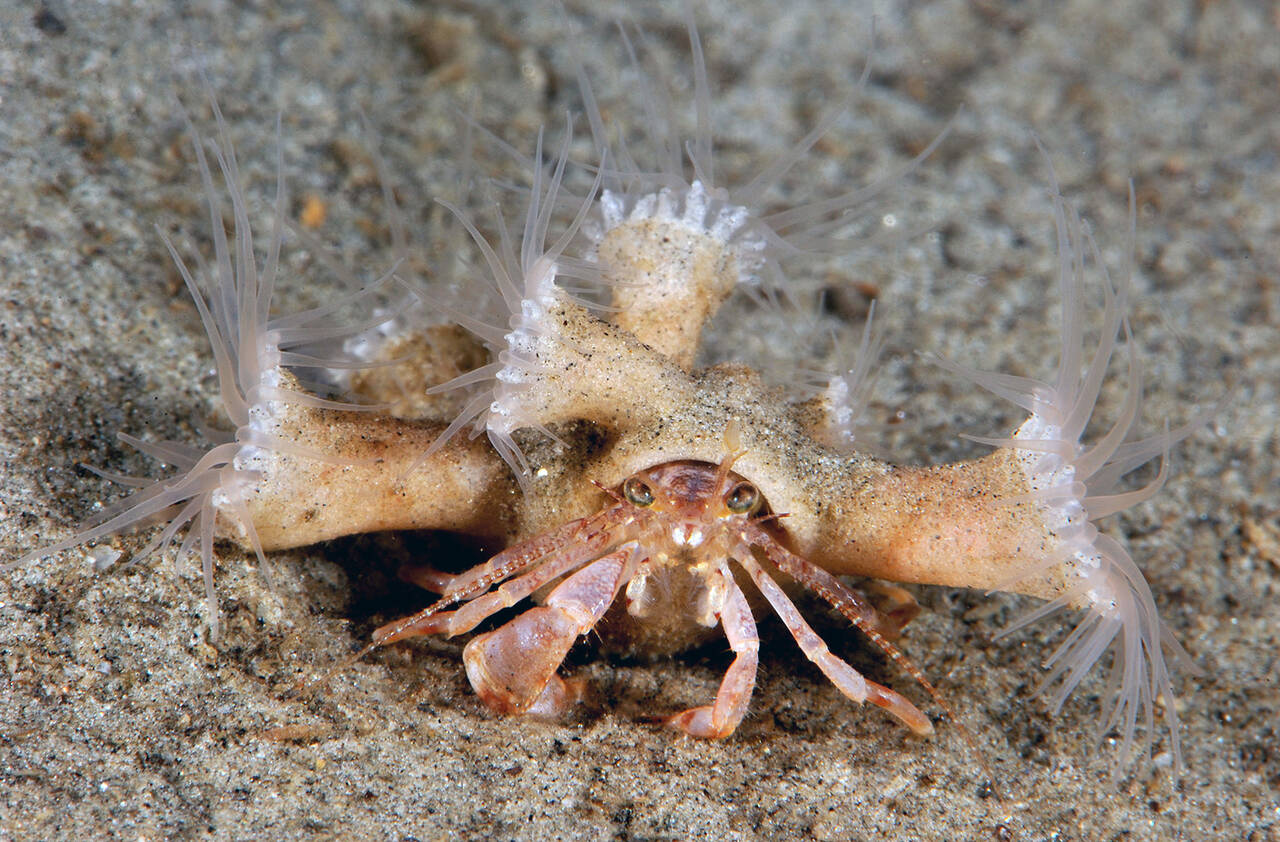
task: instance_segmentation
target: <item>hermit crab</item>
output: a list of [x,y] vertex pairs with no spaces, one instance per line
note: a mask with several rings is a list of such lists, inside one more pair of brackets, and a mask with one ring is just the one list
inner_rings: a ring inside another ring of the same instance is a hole
[[[218,631],[213,571],[216,540],[265,553],[362,532],[424,528],[466,533],[505,547],[484,564],[453,577],[425,565],[411,577],[442,595],[424,611],[376,630],[372,647],[419,635],[469,633],[504,608],[521,607],[513,620],[473,637],[462,652],[467,674],[480,698],[497,713],[559,717],[573,704],[580,688],[557,672],[572,644],[590,631],[633,651],[673,653],[723,633],[734,656],[713,703],[670,715],[667,723],[695,737],[728,738],[747,712],[760,647],[754,617],[764,609],[778,615],[802,651],[849,699],[881,706],[917,734],[931,733],[931,721],[904,696],[865,678],[829,650],[793,601],[805,589],[830,604],[939,698],[894,643],[914,608],[908,601],[881,611],[840,576],[1017,592],[1045,600],[1023,623],[1066,609],[1084,612],[1080,624],[1048,660],[1053,700],[1059,706],[1107,650],[1113,652],[1112,681],[1102,724],[1121,733],[1120,766],[1132,755],[1140,718],[1149,741],[1160,696],[1175,762],[1181,751],[1164,648],[1184,654],[1160,622],[1150,589],[1122,544],[1097,530],[1096,522],[1158,492],[1166,471],[1138,490],[1120,490],[1123,478],[1195,430],[1203,418],[1147,438],[1134,438],[1143,375],[1127,317],[1130,269],[1110,275],[1086,226],[1053,184],[1049,197],[1060,251],[1061,353],[1056,372],[1045,382],[942,364],[1027,410],[1028,418],[982,459],[929,467],[902,466],[868,454],[857,435],[877,341],[868,330],[855,365],[793,391],[773,386],[744,364],[697,365],[702,331],[728,297],[742,290],[770,301],[786,294],[788,260],[802,252],[839,248],[851,215],[898,178],[777,210],[764,197],[828,130],[842,105],[748,184],[737,188],[717,181],[709,116],[710,94],[698,36],[691,23],[696,127],[686,140],[656,93],[644,93],[646,162],[613,135],[582,68],[577,74],[595,156],[591,162],[571,162],[571,130],[555,152],[545,154],[541,133],[531,158],[511,152],[529,175],[527,186],[494,189],[527,205],[516,233],[496,211],[480,222],[471,205],[453,207],[484,261],[487,284],[468,274],[471,301],[441,300],[403,261],[390,269],[377,289],[408,287],[416,302],[343,326],[336,314],[374,298],[368,291],[305,313],[275,318],[270,309],[288,202],[281,178],[265,258],[255,249],[232,145],[196,137],[194,153],[208,193],[215,260],[192,271],[170,246],[210,336],[228,429],[206,447],[125,439],[180,471],[155,483],[102,473],[138,488],[75,535],[17,559],[20,564],[145,522],[166,522],[144,552],[162,551],[187,527],[178,554],[201,548],[213,635]],[[1103,381],[1124,339],[1126,399],[1104,433],[1083,441]],[[217,168],[229,193],[233,234],[228,240],[212,172]],[[1101,303],[1093,348],[1083,341],[1093,303]],[[325,384],[340,397],[305,386],[301,374]],[[940,135],[906,169],[929,156]]]
[[[608,508],[513,546],[479,567],[449,580],[440,601],[419,614],[375,631],[374,646],[416,635],[466,633],[497,611],[516,604],[550,583],[558,582],[538,607],[528,610],[501,628],[472,638],[462,654],[472,686],[491,709],[505,714],[564,715],[577,694],[555,673],[577,639],[594,630],[648,652],[685,648],[705,637],[705,631],[720,625],[735,657],[713,703],[670,716],[668,723],[696,737],[719,738],[730,736],[745,714],[755,679],[759,642],[751,606],[737,577],[739,570],[781,619],[804,653],[850,700],[878,704],[922,736],[933,732],[930,720],[900,694],[866,679],[830,651],[805,620],[775,578],[779,571],[818,594],[899,660],[908,663],[886,639],[900,630],[832,575],[790,552],[767,526],[773,520],[757,487],[731,469],[736,453],[715,466],[693,461],[670,461],[627,477]],[[619,592],[625,590],[625,610],[613,609]],[[457,602],[466,604],[449,612],[440,610]]]

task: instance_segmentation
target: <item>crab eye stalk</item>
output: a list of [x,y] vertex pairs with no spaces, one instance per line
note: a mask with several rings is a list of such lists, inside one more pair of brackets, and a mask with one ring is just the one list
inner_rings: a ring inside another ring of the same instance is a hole
[[761,505],[761,497],[759,491],[753,484],[743,481],[733,486],[724,498],[725,505],[732,512],[738,514],[748,514],[753,512]]
[[643,481],[635,477],[631,477],[624,482],[622,492],[627,501],[639,507],[649,507],[654,501],[654,494],[648,485]]

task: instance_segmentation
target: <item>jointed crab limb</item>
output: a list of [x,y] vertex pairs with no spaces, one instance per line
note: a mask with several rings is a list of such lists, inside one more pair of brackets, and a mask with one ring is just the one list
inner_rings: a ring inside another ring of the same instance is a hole
[[475,597],[456,610],[417,614],[414,622],[397,621],[375,631],[373,637],[378,643],[388,644],[410,637],[442,633],[448,638],[470,631],[490,616],[527,598],[540,588],[596,557],[610,538],[609,533],[599,533],[590,540],[566,546],[542,557],[532,571],[505,581],[493,590]]
[[[572,521],[551,534],[536,536],[507,549],[485,563],[451,578],[440,599],[416,614],[384,625],[375,630],[372,643],[361,654],[377,647],[407,638],[457,629],[454,634],[467,630],[493,613],[529,595],[539,587],[596,556],[609,542],[617,540],[610,530],[620,519],[621,507],[614,507],[587,518]],[[480,614],[466,629],[457,625],[468,621],[455,619],[457,611],[444,611],[451,606],[469,600],[478,601],[481,607],[473,611],[468,604],[463,619]],[[505,582],[514,576],[519,576],[492,594],[485,593],[492,585]],[[520,597],[511,597],[514,593],[523,591],[524,583],[537,583]],[[523,572],[536,565],[535,571],[522,576]]]
[[870,702],[884,709],[904,723],[918,736],[930,736],[933,732],[933,726],[928,717],[901,695],[865,678],[847,663],[830,652],[828,646],[806,622],[781,588],[753,558],[749,547],[743,545],[734,560],[751,576],[757,587],[790,632],[803,652],[846,697],[858,703]]
[[449,587],[458,574],[441,570],[428,563],[403,564],[398,571],[399,578],[436,595],[442,595]]
[[732,734],[746,713],[754,686],[758,665],[759,640],[749,604],[730,572],[722,565],[712,574],[718,581],[709,583],[710,590],[720,595],[721,605],[715,610],[735,657],[719,687],[714,704],[689,709],[668,718],[667,724],[696,737],[711,739],[722,739]]
[[918,615],[921,609],[919,604],[909,590],[898,586],[873,580],[859,584],[860,590],[865,594],[876,597],[875,607],[878,614],[884,621],[880,626],[880,631],[883,636],[892,641],[896,641],[901,635],[906,626]]
[[442,594],[454,602],[465,600],[495,584],[521,572],[534,563],[576,542],[584,535],[594,536],[598,540],[600,535],[616,524],[620,511],[615,508],[599,512],[594,515],[570,521],[553,531],[533,536],[500,552],[487,561],[453,577]]
[[[866,635],[900,667],[915,679],[948,715],[980,757],[975,742],[941,694],[914,663],[878,630],[883,623],[873,608],[831,574],[789,551],[756,524],[747,524],[742,533],[743,540],[763,551],[770,562],[827,602]],[[922,722],[906,708],[915,709],[906,700],[886,688],[868,682],[868,701],[890,711],[919,733],[930,732],[916,729],[927,726],[927,718]]]
[[638,562],[635,545],[630,544],[602,557],[572,575],[554,589],[543,606],[530,609],[498,629],[474,637],[464,649],[463,658],[468,676],[476,692],[490,709],[502,714],[533,713],[540,716],[555,717],[565,713],[577,696],[555,673],[577,637],[590,631],[608,608],[625,582],[633,573]]
[[[878,631],[886,622],[871,603],[842,585],[837,579],[803,558],[789,551],[757,523],[749,523],[744,526],[741,536],[744,543],[739,550],[739,556],[749,556],[751,547],[756,547],[763,551],[768,560],[781,571],[835,605],[839,601],[838,609],[859,628],[869,633]],[[744,558],[741,562],[746,566],[749,562]]]

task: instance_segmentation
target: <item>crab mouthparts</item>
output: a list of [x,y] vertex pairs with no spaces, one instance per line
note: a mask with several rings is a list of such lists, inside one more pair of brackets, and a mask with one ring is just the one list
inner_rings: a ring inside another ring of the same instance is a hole
[[672,527],[670,531],[670,537],[674,546],[695,548],[701,545],[705,539],[705,535],[701,526],[693,523],[682,523]]

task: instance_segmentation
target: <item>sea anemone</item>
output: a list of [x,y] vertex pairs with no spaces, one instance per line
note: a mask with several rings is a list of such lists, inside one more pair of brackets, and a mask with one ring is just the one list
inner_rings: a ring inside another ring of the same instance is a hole
[[[484,432],[525,488],[531,469],[514,433],[524,428],[555,438],[545,419],[555,416],[558,396],[583,389],[533,388],[554,367],[549,361],[568,352],[546,314],[555,297],[583,293],[574,298],[687,371],[692,371],[704,324],[732,293],[742,288],[776,306],[781,298],[793,301],[795,284],[782,282],[781,262],[796,255],[872,245],[832,236],[870,201],[898,184],[942,142],[945,130],[899,171],[868,186],[782,210],[765,211],[765,199],[860,95],[871,73],[868,62],[853,93],[819,120],[811,131],[740,189],[717,183],[710,109],[711,95],[700,37],[690,11],[685,19],[692,53],[694,131],[688,139],[681,131],[675,108],[649,79],[635,46],[645,35],[621,35],[638,84],[642,121],[614,129],[606,123],[585,67],[579,59],[575,73],[597,161],[579,166],[594,178],[583,196],[566,187],[574,167],[567,167],[573,130],[567,127],[558,154],[544,164],[542,134],[531,157],[482,128],[480,133],[531,175],[529,186],[513,191],[528,207],[521,238],[512,238],[499,210],[486,215],[497,235],[486,236],[477,218],[448,202],[484,257],[501,315],[495,318],[471,301],[464,307],[432,299],[432,308],[475,334],[490,351],[486,363],[427,390],[430,396],[464,389],[467,399],[431,452],[469,425],[474,436]],[[867,333],[856,362],[838,374],[821,373],[819,392],[824,390],[832,441],[848,447],[868,395],[877,342]],[[570,291],[564,283],[566,276],[587,287]],[[641,139],[628,145],[625,135],[638,129]],[[547,243],[555,219],[558,237]]]
[[[211,638],[217,640],[220,625],[213,583],[214,540],[231,536],[254,550],[264,575],[271,579],[263,545],[247,506],[258,493],[265,464],[274,454],[341,463],[349,461],[298,443],[295,436],[281,430],[281,422],[296,407],[361,411],[373,408],[328,399],[302,391],[288,367],[325,368],[345,365],[342,360],[317,356],[308,346],[338,340],[369,328],[368,324],[342,327],[332,318],[366,293],[357,293],[321,307],[283,317],[271,319],[271,301],[284,236],[287,196],[278,148],[274,220],[261,264],[255,246],[236,158],[220,109],[210,98],[220,140],[207,140],[187,121],[207,203],[215,258],[211,267],[197,254],[193,273],[166,235],[159,232],[191,295],[209,339],[216,366],[220,413],[230,429],[204,431],[209,443],[201,447],[178,441],[148,441],[120,432],[120,440],[178,471],[156,481],[89,467],[89,471],[136,490],[97,513],[73,536],[25,554],[5,567],[9,569],[134,527],[163,522],[164,526],[133,558],[134,563],[164,550],[186,529],[177,556],[179,564],[199,545]],[[217,164],[230,206],[233,233],[230,241],[224,228],[223,203],[207,158],[206,144]]]
[[[578,86],[598,156],[614,162],[602,185],[599,218],[592,219],[586,230],[597,241],[623,221],[650,218],[659,209],[658,217],[677,217],[722,240],[737,263],[737,280],[743,289],[769,301],[791,294],[795,282],[784,279],[782,264],[793,257],[883,246],[876,238],[847,239],[838,235],[876,199],[898,186],[937,148],[949,131],[945,128],[915,157],[886,176],[856,189],[780,209],[768,209],[766,203],[792,170],[862,95],[873,68],[869,58],[852,92],[826,112],[802,138],[740,186],[722,184],[717,177],[712,120],[712,96],[701,42],[691,8],[684,8],[691,51],[694,123],[691,137],[684,136],[676,108],[646,74],[634,43],[647,40],[638,29],[633,40],[625,27],[619,26],[640,101],[642,119],[637,126],[622,126],[615,138],[606,124],[592,88],[588,72],[579,60],[576,70]],[[624,133],[639,128],[639,138],[628,145]]]
[[[1092,668],[1110,650],[1113,654],[1107,693],[1103,699],[1098,739],[1117,728],[1121,740],[1113,771],[1116,775],[1131,759],[1140,718],[1145,726],[1143,746],[1149,755],[1154,733],[1155,705],[1161,698],[1175,771],[1181,764],[1181,745],[1170,675],[1161,646],[1188,665],[1191,661],[1160,619],[1149,585],[1124,546],[1097,528],[1101,520],[1150,499],[1165,484],[1169,448],[1204,425],[1211,411],[1176,429],[1137,439],[1132,436],[1141,405],[1142,369],[1129,321],[1136,211],[1132,184],[1129,199],[1129,259],[1116,279],[1108,272],[1092,234],[1063,196],[1050,164],[1052,206],[1059,252],[1058,276],[1062,300],[1061,349],[1056,374],[1049,382],[984,372],[946,361],[941,365],[1031,413],[1010,438],[969,437],[980,442],[1013,449],[1054,550],[995,586],[996,590],[1043,593],[1045,576],[1052,578],[1055,595],[1004,630],[1005,635],[1063,609],[1083,609],[1084,618],[1044,662],[1048,672],[1041,685],[1055,714]],[[1122,335],[1127,349],[1126,394],[1114,421],[1106,432],[1086,443],[1083,437]],[[1091,355],[1085,353],[1086,274],[1099,274],[1104,305],[1097,346]],[[1163,458],[1158,474],[1142,488],[1119,491],[1121,479],[1159,455]]]
[[[560,299],[577,300],[558,280],[564,278],[590,283],[599,280],[592,263],[564,256],[594,204],[600,175],[586,197],[579,202],[576,214],[551,244],[547,242],[568,160],[572,131],[567,131],[551,167],[535,166],[518,247],[496,202],[492,212],[498,232],[497,242],[490,242],[466,211],[444,202],[468,232],[484,257],[494,287],[507,312],[506,326],[495,325],[446,304],[442,309],[491,348],[493,361],[428,390],[429,395],[482,385],[424,455],[438,451],[460,430],[470,424],[473,438],[484,432],[523,487],[530,478],[530,466],[513,434],[518,429],[531,429],[554,439],[554,435],[532,410],[547,411],[540,403],[549,390],[535,388],[549,374],[545,361],[562,351],[557,323],[547,315]],[[543,135],[538,132],[534,161],[542,161]]]

